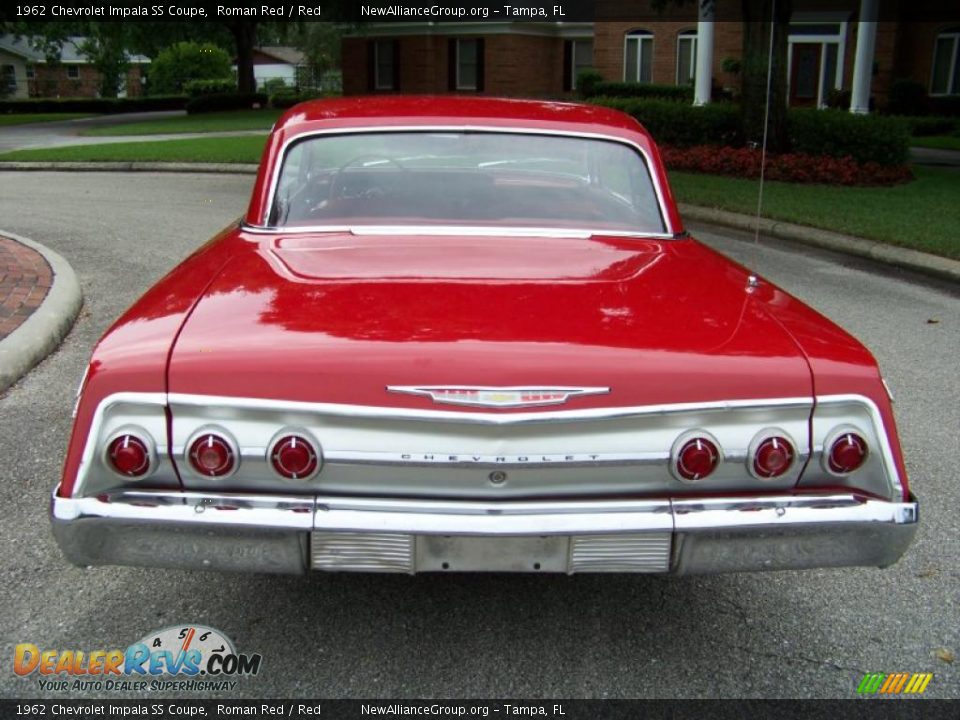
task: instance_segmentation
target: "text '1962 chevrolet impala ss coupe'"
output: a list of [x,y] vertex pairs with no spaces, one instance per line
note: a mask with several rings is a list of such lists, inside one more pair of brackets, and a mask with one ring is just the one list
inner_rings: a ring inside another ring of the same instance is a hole
[[120,318],[97,345],[81,388],[63,477],[52,498],[53,528],[61,549],[73,563],[300,573],[307,571],[466,571],[691,573],[893,564],[909,545],[918,523],[888,395],[873,358],[857,340],[785,292],[697,242],[685,233],[655,144],[634,119],[609,109],[562,103],[475,98],[394,97],[319,101],[293,107],[277,122],[266,146],[247,214],[175,268]]

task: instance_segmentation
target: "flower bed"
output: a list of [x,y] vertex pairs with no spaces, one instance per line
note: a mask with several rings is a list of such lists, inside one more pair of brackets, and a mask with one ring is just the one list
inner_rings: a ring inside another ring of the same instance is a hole
[[[881,165],[875,162],[858,163],[851,157],[814,156],[792,153],[793,154],[768,155],[764,177],[769,180],[797,183],[807,183],[858,186],[889,186],[913,180],[911,169],[905,165],[895,166]],[[761,153],[759,149],[702,145],[685,148],[661,146],[661,152],[667,169],[748,178],[760,177]]]

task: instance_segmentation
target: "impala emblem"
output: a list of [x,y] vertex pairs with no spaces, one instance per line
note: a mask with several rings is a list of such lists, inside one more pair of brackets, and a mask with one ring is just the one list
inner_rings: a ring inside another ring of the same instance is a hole
[[609,392],[610,387],[525,387],[453,386],[386,386],[389,392],[426,396],[438,403],[499,408],[527,407],[563,404],[571,397],[588,395],[605,394]]

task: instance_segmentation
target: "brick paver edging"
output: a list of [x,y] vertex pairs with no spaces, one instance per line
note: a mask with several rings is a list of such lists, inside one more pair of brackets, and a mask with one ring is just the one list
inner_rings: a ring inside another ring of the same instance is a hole
[[75,273],[65,259],[45,246],[4,230],[0,230],[0,392],[4,391],[58,346],[71,327],[82,305],[82,294]]

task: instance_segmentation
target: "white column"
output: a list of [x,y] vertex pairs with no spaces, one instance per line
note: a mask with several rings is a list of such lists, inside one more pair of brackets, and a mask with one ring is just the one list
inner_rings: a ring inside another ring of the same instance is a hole
[[714,40],[714,2],[701,2],[700,6],[697,35],[694,105],[701,106],[709,103],[711,99]]
[[857,36],[850,111],[855,114],[869,114],[869,103],[873,68],[877,19],[877,0],[861,0]]

